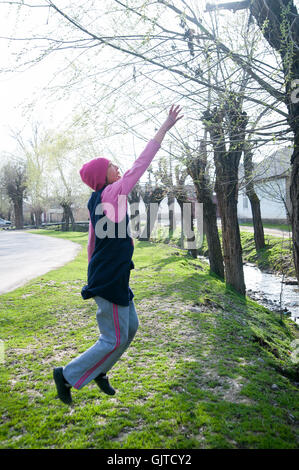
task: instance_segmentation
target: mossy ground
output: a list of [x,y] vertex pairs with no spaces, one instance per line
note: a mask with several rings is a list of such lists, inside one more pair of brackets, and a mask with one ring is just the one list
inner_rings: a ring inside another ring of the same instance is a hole
[[93,300],[84,301],[79,293],[86,280],[87,257],[86,253],[87,233],[64,233],[43,231],[38,233],[64,237],[81,244],[83,248],[76,259],[59,269],[51,272],[10,293],[0,296],[0,314],[1,336],[5,346],[4,362],[1,366],[1,448],[21,448],[148,449],[209,449],[224,448],[271,449],[278,448],[293,449],[297,447],[296,421],[298,417],[295,367],[290,358],[291,343],[298,334],[297,326],[287,318],[282,324],[279,317],[248,299],[244,299],[226,289],[222,281],[210,276],[206,265],[187,256],[185,252],[167,245],[139,242],[135,244],[134,260],[136,268],[132,272],[131,281],[140,322],[140,326],[133,344],[109,374],[117,393],[114,397],[105,396],[92,382],[80,391],[73,391],[74,404],[69,408],[58,400],[52,377],[52,368],[66,363],[97,340],[98,334],[95,316],[96,306]]
[[[283,274],[287,277],[295,277],[295,270],[292,251],[292,241],[288,233],[283,237],[279,237],[265,234],[265,248],[258,251],[256,251],[253,233],[242,231],[242,226],[240,226],[241,233],[240,234],[242,247],[243,261],[256,264],[261,270],[266,270],[278,274]],[[169,230],[165,227],[159,227],[153,236],[153,240],[160,242],[174,244],[181,246],[180,234],[181,232],[180,228],[177,228],[169,240]],[[204,238],[201,248],[201,254],[207,257],[208,249],[206,238]],[[222,237],[221,230],[219,230],[219,236],[221,241]]]
[[265,235],[265,248],[258,251],[258,253],[255,248],[253,233],[242,232],[241,237],[243,254],[243,258],[247,261],[255,263],[262,270],[268,270],[278,274],[283,274],[288,277],[295,277],[295,270],[293,260],[291,239],[287,236],[285,238],[281,237],[276,237],[268,235]]

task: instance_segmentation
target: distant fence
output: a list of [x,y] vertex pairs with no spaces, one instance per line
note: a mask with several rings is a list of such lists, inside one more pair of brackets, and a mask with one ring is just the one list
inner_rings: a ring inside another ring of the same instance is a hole
[[[43,223],[40,225],[26,225],[21,229],[23,230],[42,229],[53,228],[54,230],[61,231],[65,225],[65,222],[51,222],[47,223]],[[74,231],[80,231],[84,232],[88,231],[89,227],[89,221],[79,221],[74,223]],[[0,227],[0,229],[9,230],[17,230],[15,226],[2,226],[4,227]],[[69,229],[72,230],[72,225],[73,224],[69,223]]]

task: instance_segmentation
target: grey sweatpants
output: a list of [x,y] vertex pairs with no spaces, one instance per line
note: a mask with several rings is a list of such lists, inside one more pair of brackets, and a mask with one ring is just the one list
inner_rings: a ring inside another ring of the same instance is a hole
[[99,340],[91,347],[66,365],[63,370],[63,374],[67,381],[76,389],[80,389],[87,384],[101,373],[107,373],[126,350],[132,341],[138,328],[138,319],[133,300],[129,302],[129,306],[122,306],[112,303],[101,297],[94,297],[98,307],[96,315],[100,334]]

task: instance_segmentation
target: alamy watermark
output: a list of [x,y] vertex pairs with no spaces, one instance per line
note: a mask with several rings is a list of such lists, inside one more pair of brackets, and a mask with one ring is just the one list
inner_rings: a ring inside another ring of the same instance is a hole
[[296,79],[291,82],[291,88],[294,90],[291,92],[291,96],[290,98],[292,103],[297,104],[299,101],[299,79]]
[[0,364],[4,364],[5,351],[5,347],[4,342],[3,340],[0,340]]
[[[150,203],[145,214],[139,212],[141,206],[137,203],[130,204],[130,219],[128,223],[125,216],[127,211],[126,196],[120,195],[118,198],[118,203],[116,207],[110,203],[101,203],[97,205],[95,212],[95,216],[101,216],[97,222],[95,228],[95,233],[98,238],[124,238],[128,235],[133,238],[142,238],[149,237],[153,240],[157,240],[159,236],[159,229],[163,226],[158,203]],[[203,240],[203,204],[196,202],[187,202],[182,205],[179,216],[172,211],[174,215],[173,226],[175,227],[179,218],[179,225],[181,229],[181,239],[183,244],[183,248],[190,250],[198,249],[202,246]],[[138,230],[135,229],[136,225],[139,225]],[[145,224],[142,224],[143,220],[145,220]],[[131,224],[134,228],[134,230],[132,230]]]
[[299,339],[295,339],[297,340],[293,340],[290,344],[291,349],[291,353],[290,357],[292,362],[295,364],[299,363]]

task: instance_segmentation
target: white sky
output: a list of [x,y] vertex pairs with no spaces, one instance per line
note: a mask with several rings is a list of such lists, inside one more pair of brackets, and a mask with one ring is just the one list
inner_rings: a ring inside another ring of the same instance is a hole
[[[58,128],[73,117],[76,110],[76,100],[80,107],[80,91],[75,92],[66,98],[58,100],[53,99],[52,105],[46,100],[42,89],[51,83],[54,72],[65,67],[64,57],[72,51],[53,53],[44,60],[23,72],[15,72],[7,74],[0,74],[0,163],[4,160],[6,151],[14,153],[16,145],[12,134],[12,130],[22,131],[23,135],[31,138],[31,123],[40,122],[49,127],[54,126]],[[30,13],[26,20],[18,21],[15,14],[6,12],[13,12],[12,8],[5,5],[0,1],[0,37],[14,37],[14,31],[17,37],[30,37],[30,28],[34,27],[42,29],[48,19],[47,9],[28,9]],[[142,150],[145,145],[144,141],[128,133],[119,137],[108,139],[99,144],[99,151],[103,150],[103,156],[110,157],[118,153],[120,154],[119,161],[124,170]],[[14,57],[12,53],[22,48],[24,44],[12,41],[9,42],[0,38],[0,69],[8,64],[13,64]],[[153,137],[158,124],[153,122],[149,124],[145,132],[149,138]],[[109,57],[109,51],[103,51],[101,55],[101,61],[107,63],[106,53]],[[30,106],[30,102],[34,102],[34,113]],[[27,3],[39,3],[33,0],[27,0]],[[105,117],[105,109],[102,109],[103,121]],[[125,162],[121,160],[121,155],[125,155]],[[101,113],[98,107],[97,114]]]
[[[34,122],[41,121],[50,126],[53,125],[57,126],[61,123],[68,119],[72,112],[72,108],[74,103],[69,100],[64,100],[56,101],[52,108],[43,101],[42,88],[47,85],[54,71],[63,57],[57,54],[49,57],[36,66],[30,68],[25,72],[20,73],[18,72],[7,75],[0,74],[0,150],[0,164],[2,152],[13,152],[15,145],[13,138],[11,136],[11,129],[21,130],[27,128],[28,136],[30,135],[30,121]],[[0,37],[11,36],[14,30],[20,35],[20,28],[22,28],[21,32],[26,36],[26,23],[18,23],[14,15],[7,16],[2,13],[7,11],[7,5],[2,5],[0,0]],[[42,25],[47,21],[47,9],[36,9],[31,10],[27,26],[31,23],[31,26],[35,20]],[[6,41],[0,39],[0,60],[2,64],[6,64],[10,62],[12,49],[8,49]],[[142,149],[143,145],[142,141],[135,140],[137,153]],[[37,101],[33,115],[28,105],[33,100]],[[132,141],[132,136],[124,138],[124,142]],[[154,128],[153,125],[148,128]],[[298,4],[298,0],[294,1]]]
[[[14,141],[11,137],[11,129],[15,129],[20,130],[28,125],[28,117],[31,116],[32,121],[41,121],[51,123],[53,118],[49,109],[42,105],[43,87],[47,85],[54,69],[58,65],[55,59],[50,57],[33,67],[29,67],[26,71],[6,74],[0,74],[0,100],[1,104],[0,115],[0,125],[1,133],[0,152],[13,150],[15,146]],[[7,63],[10,55],[10,50],[7,46],[7,42],[0,39],[0,54],[1,60],[5,64]],[[55,106],[56,110],[56,116],[59,116],[58,121],[68,113],[68,109],[65,102],[56,102]],[[36,113],[32,114],[28,106],[33,100],[41,103],[35,107]],[[3,34],[6,28],[5,19],[0,13],[0,30]]]
[[[52,83],[53,75],[65,66],[65,53],[55,53],[33,66],[28,66],[26,70],[7,73],[0,73],[0,137],[0,160],[2,152],[13,152],[15,147],[15,140],[11,137],[12,129],[22,131],[30,137],[31,131],[31,125],[40,122],[49,127],[53,126],[57,127],[71,116],[74,104],[74,96],[59,100],[51,99],[52,105],[46,97],[42,89]],[[30,29],[45,25],[48,15],[48,9],[38,8],[28,9],[27,19],[22,16],[22,21],[17,20],[16,8],[5,5],[0,1],[0,37],[7,37],[22,37],[30,37]],[[15,41],[8,41],[0,38],[0,69],[9,65],[13,66],[17,53],[24,47],[24,43]],[[38,3],[34,0],[30,0],[26,3]],[[34,49],[34,41],[31,48]]]

